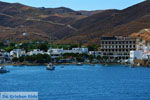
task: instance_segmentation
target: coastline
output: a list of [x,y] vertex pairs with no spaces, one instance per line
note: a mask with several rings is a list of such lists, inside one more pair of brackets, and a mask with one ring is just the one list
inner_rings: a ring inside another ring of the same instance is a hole
[[[21,66],[25,66],[23,65],[28,66],[47,66],[48,63],[36,63],[22,62],[18,62],[16,63],[10,63],[4,64],[0,64],[0,66],[4,65],[8,65]],[[52,63],[55,65],[72,65],[70,64],[74,65],[78,65],[89,64],[93,65],[94,64],[98,64],[109,65],[113,65],[118,63],[106,63],[108,64],[104,63],[79,63],[81,64],[77,63],[73,62],[74,63]]]
[[[75,63],[54,63],[54,65],[80,65],[87,64],[92,65],[97,64],[101,64],[105,66],[112,65],[120,64],[123,65],[127,65],[127,66],[136,68],[137,67],[150,67],[148,66],[143,66],[131,65],[119,63],[80,63],[80,64],[73,62]],[[10,65],[17,66],[46,66],[49,64],[47,63],[36,63],[22,62],[19,62],[15,63],[10,63],[4,64],[0,64],[0,66]]]

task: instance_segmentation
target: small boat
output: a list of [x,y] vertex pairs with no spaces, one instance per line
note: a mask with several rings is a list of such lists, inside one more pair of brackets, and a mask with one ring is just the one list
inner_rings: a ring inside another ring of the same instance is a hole
[[77,63],[77,65],[82,66],[82,63],[78,62],[80,63]]
[[138,63],[137,66],[140,66],[140,63]]
[[9,71],[5,69],[5,66],[0,66],[0,73],[5,73],[9,72]]
[[47,70],[55,70],[55,68],[53,64],[51,63],[49,63],[46,67]]

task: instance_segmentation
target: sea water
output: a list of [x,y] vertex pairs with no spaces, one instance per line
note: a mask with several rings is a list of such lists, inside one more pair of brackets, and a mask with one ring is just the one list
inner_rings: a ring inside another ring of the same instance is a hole
[[57,65],[54,71],[52,71],[46,70],[45,66],[6,66],[6,68],[11,72],[3,74],[0,74],[0,92],[38,92],[39,96],[39,100],[150,100],[150,68],[139,67],[137,68],[132,68],[122,65],[111,65],[105,66],[97,64],[98,65],[81,65],[83,66],[75,65]]

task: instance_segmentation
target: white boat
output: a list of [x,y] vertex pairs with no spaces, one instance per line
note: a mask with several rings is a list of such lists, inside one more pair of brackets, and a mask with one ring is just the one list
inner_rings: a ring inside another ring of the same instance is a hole
[[140,63],[138,63],[137,66],[140,66]]
[[5,69],[5,66],[0,66],[0,73],[5,73],[9,72],[9,71]]
[[78,61],[77,65],[82,66],[83,64],[79,62]]
[[54,70],[55,68],[53,64],[51,63],[49,63],[46,67],[47,70]]

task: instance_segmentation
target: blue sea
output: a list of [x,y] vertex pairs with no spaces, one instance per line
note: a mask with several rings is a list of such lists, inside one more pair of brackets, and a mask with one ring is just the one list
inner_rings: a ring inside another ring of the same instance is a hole
[[57,65],[55,70],[53,71],[49,71],[45,69],[45,66],[7,66],[7,69],[11,72],[4,74],[0,74],[0,92],[38,92],[39,94],[39,100],[150,100],[150,68],[139,67],[137,68],[132,68],[122,65],[115,65],[105,66],[97,64],[98,65],[85,65],[81,66],[73,65]]

